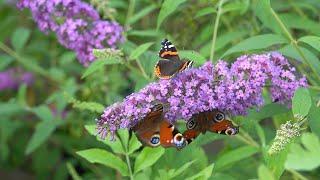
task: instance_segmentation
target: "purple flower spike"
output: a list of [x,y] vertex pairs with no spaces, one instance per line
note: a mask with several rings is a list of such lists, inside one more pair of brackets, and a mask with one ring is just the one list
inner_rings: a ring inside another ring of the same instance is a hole
[[19,0],[17,4],[19,9],[27,8],[31,10],[33,18],[36,22],[40,30],[46,33],[52,31],[56,33],[59,41],[63,46],[76,52],[78,58],[81,63],[86,66],[95,59],[92,53],[92,49],[101,49],[107,47],[115,48],[117,43],[124,40],[122,33],[123,29],[118,23],[101,20],[97,11],[93,7],[86,3],[79,0],[50,0],[52,1],[44,0]]
[[98,134],[104,139],[109,131],[112,139],[116,130],[120,128],[130,128],[147,115],[154,104],[161,103],[165,105],[165,116],[169,121],[174,122],[179,119],[188,120],[194,114],[205,111],[216,109],[236,115],[246,115],[248,108],[259,107],[264,104],[262,93],[263,87],[268,87],[271,93],[271,98],[276,102],[290,105],[290,101],[293,96],[295,90],[299,87],[304,87],[308,85],[305,77],[299,79],[294,75],[295,70],[281,54],[275,52],[259,55],[246,55],[239,57],[229,68],[226,62],[220,60],[215,66],[210,62],[205,63],[201,68],[192,68],[180,73],[171,79],[149,84],[139,92],[131,94],[121,102],[106,108],[102,116],[97,121]]
[[33,83],[34,79],[33,74],[29,72],[24,72],[22,69],[18,68],[13,68],[0,73],[0,91],[4,90],[17,89],[21,84],[25,84],[28,86],[29,86]]

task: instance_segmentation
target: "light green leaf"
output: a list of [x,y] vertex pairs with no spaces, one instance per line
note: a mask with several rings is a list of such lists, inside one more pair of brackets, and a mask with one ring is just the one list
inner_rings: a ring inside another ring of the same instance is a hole
[[242,41],[225,52],[222,56],[223,57],[224,57],[231,54],[240,52],[253,50],[264,49],[266,48],[274,45],[287,43],[287,40],[283,37],[279,35],[273,34],[263,34],[265,35],[260,35],[254,36]]
[[49,106],[42,105],[41,106],[35,107],[30,110],[37,115],[42,121],[53,121],[54,118],[53,117],[52,111],[47,107]]
[[[125,154],[126,154],[126,152],[119,138],[118,137],[115,141],[111,141],[111,140],[107,138],[105,139],[101,139],[101,138],[97,136],[97,140],[102,142],[110,147],[114,153]],[[94,136],[98,135],[97,134],[96,127],[96,125],[85,125],[85,128],[89,133],[90,134]]]
[[283,173],[285,168],[284,165],[287,157],[288,151],[288,146],[286,146],[286,148],[280,152],[276,153],[277,154],[272,154],[272,155],[268,153],[268,147],[264,148],[263,151],[264,149],[263,153],[265,160],[267,166],[273,174],[276,179],[279,179]]
[[219,157],[216,161],[215,166],[215,170],[219,171],[220,170],[227,166],[232,164],[236,162],[251,156],[259,151],[258,150],[258,149],[254,147],[250,146],[244,146],[228,152],[220,156]]
[[291,145],[290,149],[285,166],[288,169],[301,170],[310,171],[320,166],[320,158],[319,154],[320,150],[320,143],[319,138],[314,134],[310,133],[306,133],[302,135],[301,139],[301,143],[296,143]]
[[167,17],[172,13],[178,8],[180,4],[184,3],[187,0],[165,0],[162,5],[157,21],[157,28],[158,30],[160,26],[166,17]]
[[147,42],[149,43],[145,43],[139,46],[134,50],[131,53],[129,57],[129,59],[133,60],[136,59],[151,47],[154,43],[152,42]]
[[29,142],[25,151],[25,152],[27,155],[34,151],[37,148],[48,139],[51,134],[53,133],[57,126],[61,124],[63,122],[59,121],[51,121],[45,120],[47,121],[42,121],[37,124],[35,131],[32,136]]
[[275,177],[274,179],[273,175],[267,167],[263,165],[260,165],[258,169],[258,174],[259,180],[275,180]]
[[[310,64],[315,71],[316,72],[317,72],[320,77],[320,62],[317,56],[312,53],[312,52],[305,48],[301,47],[298,48],[302,51],[302,52],[306,58],[307,63]],[[292,45],[288,45],[279,50],[283,55],[290,57],[301,62],[304,62],[301,56],[297,51]]]
[[189,50],[181,50],[183,51],[179,51],[179,55],[182,57],[180,58],[192,60],[196,63],[199,64],[204,64],[202,63],[206,62],[206,58],[202,56],[202,55],[195,51]]
[[216,12],[216,9],[213,7],[205,7],[207,8],[203,8],[198,11],[195,16],[195,18],[197,18],[207,15],[212,14]]
[[72,101],[73,106],[71,107],[76,108],[82,110],[88,110],[92,112],[102,113],[104,109],[104,106],[103,105],[96,102],[89,102],[81,101],[75,100],[77,101]]
[[145,147],[137,157],[135,162],[134,169],[134,174],[138,173],[139,171],[143,170],[143,169],[153,165],[164,153],[164,148],[160,147],[155,148]]
[[18,94],[17,96],[17,100],[20,105],[25,106],[26,106],[26,96],[27,86],[26,84],[22,84],[19,88]]
[[173,171],[173,172],[170,178],[174,178],[174,177],[178,176],[187,170],[195,161],[194,160],[186,163],[178,169]]
[[260,140],[262,147],[265,147],[266,143],[266,139],[265,135],[264,130],[257,121],[253,121],[255,122],[255,128],[257,132],[257,134]]
[[143,8],[142,10],[135,14],[131,17],[129,17],[129,24],[133,24],[142,18],[146,16],[157,8],[158,7],[154,4],[150,4],[152,5]]
[[211,165],[207,167],[198,173],[190,177],[186,178],[186,180],[192,180],[201,178],[202,179],[207,179],[212,175],[213,167],[214,169],[214,164],[211,164]]
[[30,30],[25,28],[18,28],[13,34],[11,40],[12,45],[16,51],[20,51],[25,45],[27,41],[30,36]]
[[308,116],[309,124],[310,127],[312,132],[315,134],[320,138],[320,111],[319,107],[317,107],[314,105],[313,104],[311,108]]
[[0,103],[0,114],[3,115],[11,115],[15,114],[24,110],[24,109],[20,104],[13,102],[8,102],[4,103]]
[[314,48],[319,51],[320,51],[320,37],[316,36],[305,36],[303,37],[298,40],[299,42],[303,42],[306,43]]
[[294,96],[292,100],[292,109],[294,116],[298,116],[297,115],[304,117],[307,115],[311,107],[312,101],[310,94],[308,89],[304,88],[300,88],[296,90]]
[[89,67],[87,67],[87,68],[83,74],[81,78],[83,79],[97,71],[103,68],[105,64],[106,65],[119,64],[121,61],[120,60],[116,58],[111,57],[109,58],[101,59],[97,59],[93,62],[91,63]]
[[120,158],[109,152],[101,149],[93,148],[94,149],[90,149],[79,151],[76,153],[87,160],[92,163],[98,163],[117,170],[124,176],[128,176],[128,168],[127,166]]
[[138,139],[137,138],[135,134],[132,134],[132,136],[129,142],[129,149],[128,154],[131,154],[142,146],[142,145]]

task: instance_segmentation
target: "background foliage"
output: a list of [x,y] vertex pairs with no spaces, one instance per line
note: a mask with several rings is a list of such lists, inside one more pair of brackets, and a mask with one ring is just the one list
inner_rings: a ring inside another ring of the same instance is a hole
[[[86,68],[78,63],[74,53],[60,46],[54,34],[45,35],[37,29],[27,10],[21,12],[15,8],[14,1],[1,0],[0,5],[0,70],[4,71],[10,67],[20,67],[35,74],[35,83],[30,87],[23,85],[16,90],[2,91],[0,95],[0,173],[9,178],[18,177],[46,179],[65,179],[69,177],[76,179],[98,178],[103,179],[186,179],[257,179],[319,179],[320,153],[320,112],[319,108],[320,72],[319,52],[320,48],[320,0],[314,0],[267,0],[215,0],[211,1],[171,0],[158,1],[150,0],[109,0],[108,3],[97,0],[90,1],[105,19],[114,19],[125,27],[126,42],[121,45],[122,55],[116,56],[108,56],[102,52],[94,52],[100,61],[96,61]],[[201,136],[193,143],[182,150],[155,148],[143,148],[135,136],[125,131],[118,131],[118,141],[100,140],[95,137],[95,120],[101,113],[105,107],[142,88],[148,83],[156,80],[153,74],[153,67],[158,59],[157,54],[159,43],[165,36],[175,43],[182,56],[194,60],[197,66],[203,64],[208,58],[215,62],[221,58],[231,63],[238,56],[245,53],[257,53],[277,50],[287,56],[300,73],[306,75],[310,84],[310,88],[299,91],[293,99],[293,111],[279,105],[271,103],[266,92],[266,105],[258,111],[252,109],[246,117],[231,117],[235,122],[241,125],[240,134],[234,137],[228,137],[210,133]],[[296,139],[282,151],[271,156],[267,152],[281,124],[294,119],[295,114],[306,115],[308,121],[304,124],[301,138]]]

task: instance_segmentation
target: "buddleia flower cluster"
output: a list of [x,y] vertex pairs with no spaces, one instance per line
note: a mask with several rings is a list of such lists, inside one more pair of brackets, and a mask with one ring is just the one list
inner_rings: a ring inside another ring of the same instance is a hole
[[18,88],[21,84],[25,84],[28,86],[32,84],[34,80],[34,77],[32,73],[28,72],[26,72],[20,68],[12,68],[5,71],[1,72],[0,73],[0,91],[7,90],[13,90]]
[[117,22],[113,22],[100,19],[98,12],[90,5],[79,0],[18,0],[17,6],[21,9],[26,8],[30,9],[34,20],[35,20],[40,30],[47,33],[52,31],[56,34],[59,41],[63,46],[76,52],[78,60],[84,65],[87,65],[96,58],[92,54],[92,49],[101,49],[107,47],[116,48],[116,44],[123,41],[123,29]]
[[277,130],[275,139],[274,140],[268,152],[270,154],[274,154],[279,152],[285,149],[288,144],[292,142],[295,138],[301,135],[300,132],[301,130],[300,125],[298,122],[294,123],[290,121],[285,122],[287,123],[281,125],[280,127],[281,128]]
[[300,78],[295,76],[295,68],[290,65],[285,57],[276,52],[257,55],[245,55],[237,58],[235,62],[229,66],[226,62],[221,60],[215,65],[210,62],[207,62],[199,68],[192,68],[179,73],[174,77],[168,80],[161,80],[151,83],[139,91],[128,96],[121,102],[116,103],[106,108],[101,116],[97,121],[98,134],[103,138],[110,132],[113,139],[115,131],[120,128],[131,128],[148,114],[153,106],[158,103],[165,105],[165,118],[172,123],[179,119],[183,119],[187,121],[194,114],[215,109],[235,115],[246,115],[248,108],[259,108],[265,103],[262,94],[263,88],[267,87],[274,102],[290,105],[291,99],[294,93],[297,88],[307,86],[305,77]]

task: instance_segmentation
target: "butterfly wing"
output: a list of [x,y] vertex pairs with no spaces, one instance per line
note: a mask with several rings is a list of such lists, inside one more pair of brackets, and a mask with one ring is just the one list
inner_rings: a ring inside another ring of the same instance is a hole
[[159,57],[165,59],[176,61],[180,61],[180,57],[179,56],[176,48],[171,42],[166,39],[164,39],[161,43],[162,46],[159,52]]
[[175,147],[178,149],[179,149],[183,148],[186,144],[186,140],[180,132],[176,129],[174,125],[165,120],[164,119],[160,126],[160,141],[162,146],[165,147]]
[[154,68],[155,75],[161,79],[168,79],[170,78],[178,72],[179,72],[180,68],[181,67],[183,66],[183,62],[181,61],[162,60],[161,60],[160,59],[156,65],[155,66],[155,70]]

